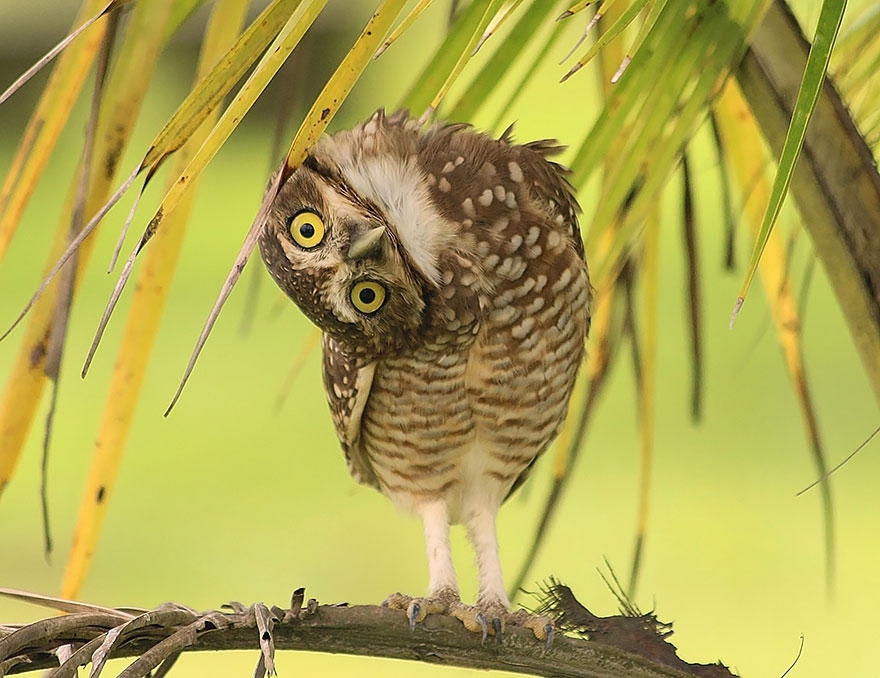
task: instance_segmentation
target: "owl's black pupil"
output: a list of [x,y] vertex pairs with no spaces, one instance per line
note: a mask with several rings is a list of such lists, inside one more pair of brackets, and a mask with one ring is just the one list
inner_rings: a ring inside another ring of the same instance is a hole
[[307,239],[312,238],[315,234],[315,228],[312,223],[306,222],[301,225],[299,229],[300,233],[302,237]]
[[363,304],[368,305],[374,302],[376,298],[376,294],[374,289],[368,288],[364,288],[359,291],[359,299]]

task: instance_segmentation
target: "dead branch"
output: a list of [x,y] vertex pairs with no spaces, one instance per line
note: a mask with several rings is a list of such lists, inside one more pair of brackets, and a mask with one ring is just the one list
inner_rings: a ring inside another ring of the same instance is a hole
[[555,618],[559,632],[548,651],[527,628],[507,627],[500,645],[491,638],[484,643],[452,617],[430,615],[411,632],[404,612],[375,606],[319,605],[313,598],[304,604],[304,588],[294,592],[289,609],[231,603],[222,610],[200,613],[178,604],[166,604],[154,610],[111,609],[1,589],[0,593],[68,612],[24,626],[0,626],[0,676],[52,668],[51,677],[75,676],[77,668],[92,662],[91,678],[97,678],[109,658],[136,657],[120,675],[124,678],[164,675],[183,651],[258,650],[257,677],[274,673],[274,650],[303,650],[412,660],[444,665],[501,670],[533,675],[597,678],[641,678],[728,677],[733,675],[720,664],[693,665],[680,660],[666,638],[672,630],[651,614],[637,616],[595,617],[575,599],[569,588],[553,581],[545,588],[541,611]]

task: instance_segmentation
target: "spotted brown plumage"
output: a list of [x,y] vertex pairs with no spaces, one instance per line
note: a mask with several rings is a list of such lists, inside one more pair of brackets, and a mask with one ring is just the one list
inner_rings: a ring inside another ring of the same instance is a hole
[[[324,382],[333,420],[353,478],[380,490],[400,507],[422,517],[428,549],[430,579],[428,597],[391,596],[389,605],[407,608],[413,624],[428,612],[447,612],[460,618],[469,628],[486,630],[488,619],[500,631],[510,608],[501,573],[495,529],[496,511],[557,434],[564,420],[589,328],[591,291],[577,219],[578,206],[563,168],[547,159],[560,150],[550,141],[516,145],[507,131],[498,140],[460,124],[438,124],[423,130],[403,112],[387,117],[381,110],[360,126],[321,139],[277,194],[259,243],[269,274],[323,332]],[[466,524],[477,555],[480,588],[475,606],[461,604],[449,547],[449,524]],[[544,637],[546,620],[515,616]]]

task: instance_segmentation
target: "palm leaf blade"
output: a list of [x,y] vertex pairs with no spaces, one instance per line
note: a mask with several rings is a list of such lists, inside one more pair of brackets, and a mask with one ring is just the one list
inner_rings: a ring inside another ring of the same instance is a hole
[[[875,394],[880,401],[880,314],[876,300],[876,290],[880,289],[880,231],[874,225],[880,222],[880,179],[871,153],[855,126],[846,107],[832,85],[825,81],[805,138],[804,152],[792,177],[791,189],[800,213],[810,215],[804,222],[834,289]],[[808,47],[793,16],[779,4],[772,7],[760,29],[756,32],[736,77],[769,145],[778,153],[781,149],[787,132],[792,101],[791,92],[796,91],[806,64]]]
[[[801,341],[800,318],[789,275],[788,257],[780,234],[774,230],[766,240],[764,253],[759,264],[759,270],[789,375],[804,422],[804,427],[818,476],[823,477],[828,469],[819,432],[818,420],[807,380]],[[736,172],[740,187],[748,187],[749,194],[744,206],[744,214],[756,237],[763,218],[762,211],[771,193],[765,178],[765,156],[757,126],[738,90],[731,81],[717,105],[720,128],[727,140],[728,158]],[[824,479],[821,496],[824,524],[827,583],[830,591],[834,570],[834,534],[833,505],[829,480]]]
[[[129,29],[140,31],[139,40],[125,42],[104,92],[104,101],[111,101],[99,118],[95,137],[96,143],[90,168],[85,198],[80,207],[77,203],[78,180],[74,178],[74,184],[62,215],[50,255],[50,262],[59,261],[62,252],[70,253],[67,247],[74,210],[82,208],[84,216],[95,214],[104,202],[149,82],[149,75],[156,62],[162,42],[161,32],[165,27],[172,0],[151,3],[150,11],[144,12],[141,4],[136,5]],[[59,291],[58,280],[49,283],[50,275],[44,283],[42,297],[32,299],[31,317],[16,367],[7,384],[0,416],[5,423],[2,434],[5,439],[0,458],[0,487],[5,485],[14,469],[44,386],[48,342]],[[74,286],[81,280],[94,243],[94,238],[83,241],[77,252],[78,266]],[[61,268],[57,264],[46,268],[56,272]],[[152,40],[152,34],[161,36]]]
[[194,348],[177,389],[166,411],[166,417],[178,401],[221,310],[243,270],[255,246],[269,208],[281,184],[304,159],[308,150],[324,132],[329,124],[374,55],[378,45],[390,29],[405,4],[405,0],[384,0],[373,14],[358,38],[316,99],[295,136],[284,162],[273,177],[259,210],[247,234],[234,263],[212,308]]
[[229,50],[217,57],[217,62],[181,104],[153,141],[141,164],[143,168],[152,167],[183,144],[217,106],[281,29],[302,0],[274,0],[252,23]]
[[[115,363],[103,418],[95,445],[91,467],[81,503],[73,544],[63,578],[62,596],[72,598],[77,596],[90,565],[119,468],[151,352],[167,297],[185,232],[185,226],[196,191],[192,190],[187,194],[178,210],[169,219],[170,227],[158,234],[147,256],[133,299],[118,356]],[[216,3],[207,32],[199,66],[199,74],[203,75],[226,51],[239,31],[247,6],[246,0],[223,0]],[[176,170],[182,170],[190,153],[196,149],[212,126],[212,116],[208,115],[176,159]]]
[[[49,161],[51,153],[68,118],[73,103],[78,96],[103,39],[106,22],[105,18],[87,31],[61,56],[53,71],[25,132],[0,192],[0,259],[2,259],[19,223],[22,214],[41,174]],[[74,24],[78,25],[102,5],[101,0],[92,0],[84,4]]]
[[788,191],[810,122],[824,82],[834,44],[843,16],[847,0],[824,0],[815,35],[806,63],[787,134],[783,144],[769,201],[731,320],[731,327],[746,296],[752,279],[757,269],[760,258]]

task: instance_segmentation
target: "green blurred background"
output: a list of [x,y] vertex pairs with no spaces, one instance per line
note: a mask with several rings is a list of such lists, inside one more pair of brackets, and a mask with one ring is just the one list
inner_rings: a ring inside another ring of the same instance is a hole
[[[283,301],[255,260],[222,315],[182,399],[169,419],[162,417],[212,303],[258,206],[269,168],[276,88],[270,90],[210,166],[204,178],[96,558],[81,598],[108,606],[154,606],[169,600],[208,610],[230,600],[286,605],[291,591],[300,585],[322,602],[378,603],[392,591],[421,592],[427,583],[421,526],[374,492],[349,480],[324,402],[318,351],[312,353],[288,399],[277,409],[277,395],[311,327],[293,306]],[[717,160],[710,153],[696,156],[698,234],[705,284],[706,371],[703,421],[691,424],[679,185],[673,179],[664,204],[656,440],[650,525],[636,603],[675,623],[673,641],[686,661],[722,661],[744,676],[780,676],[794,658],[803,633],[804,653],[791,676],[873,676],[880,589],[880,449],[875,442],[833,478],[837,527],[837,570],[830,593],[826,586],[819,492],[794,496],[815,477],[800,418],[760,288],[755,287],[732,333],[726,324],[743,273],[724,274]],[[49,467],[52,526],[56,547],[50,563],[43,556],[38,490],[42,425],[36,425],[14,478],[0,500],[0,585],[55,595],[60,584],[125,312],[125,297],[86,380],[78,378],[83,358],[116,277],[103,273],[131,197],[108,217],[73,312]],[[627,578],[633,549],[639,461],[638,425],[631,360],[622,355],[595,417],[580,462],[532,577],[558,576],[597,614],[615,614],[617,605],[596,571],[606,557],[621,577]],[[818,267],[805,312],[805,352],[824,439],[833,464],[847,454],[878,425],[878,409],[824,275]],[[82,141],[86,110],[81,101],[0,270],[0,326],[12,321],[36,286]],[[501,124],[516,120],[519,140],[550,136],[576,143],[597,95],[592,74],[558,85],[562,70],[547,69]],[[383,105],[391,109],[440,38],[446,7],[437,6],[368,73],[335,122],[344,127]],[[77,2],[0,0],[0,89],[61,36],[73,17]],[[127,174],[190,85],[200,13],[167,51],[122,171]],[[306,75],[300,101],[310,101],[376,4],[371,0],[340,4],[322,20],[297,68]],[[550,480],[549,457],[500,514],[499,535],[508,578],[518,570]],[[284,652],[277,661],[280,674],[463,675],[465,671],[402,662]],[[5,173],[42,82],[40,78],[0,108],[0,173]],[[254,652],[183,656],[173,675],[247,676],[258,658]],[[453,538],[464,596],[476,592],[471,552],[458,527]],[[247,286],[256,266],[262,287],[251,332],[241,334]],[[40,609],[0,600],[0,623],[26,622],[43,615]],[[5,380],[22,338],[19,331],[0,345],[0,379]],[[142,227],[160,196],[161,179],[148,192],[132,232]],[[486,110],[473,123],[490,126],[498,111]],[[740,236],[737,251],[742,262],[751,244]],[[590,195],[580,196],[589,215]],[[582,27],[573,26],[568,46]]]

